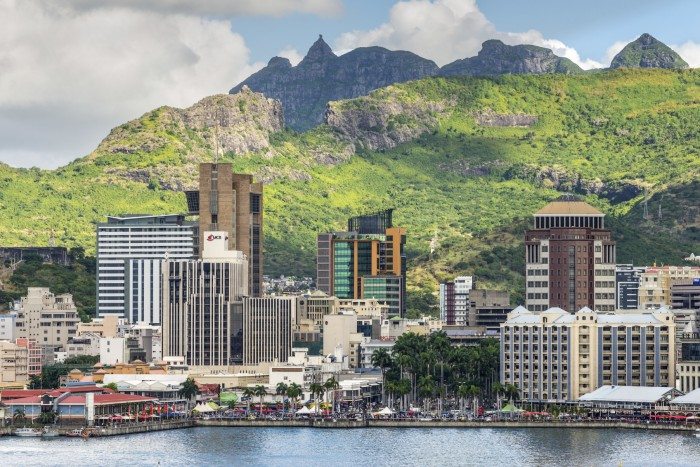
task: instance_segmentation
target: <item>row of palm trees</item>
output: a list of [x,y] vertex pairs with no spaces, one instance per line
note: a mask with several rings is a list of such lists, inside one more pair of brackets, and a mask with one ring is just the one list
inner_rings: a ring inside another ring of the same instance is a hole
[[417,404],[423,405],[426,410],[435,402],[439,412],[443,412],[446,400],[455,401],[463,411],[467,401],[471,401],[472,407],[478,407],[479,398],[494,400],[499,408],[502,398],[513,400],[518,398],[519,390],[513,385],[502,386],[499,381],[499,345],[496,339],[486,339],[475,346],[453,346],[445,333],[441,331],[426,336],[413,333],[405,333],[397,339],[390,354],[386,349],[379,349],[372,354],[372,365],[381,369],[383,384],[383,401],[390,406],[399,406],[403,411]]
[[[332,393],[331,400],[335,401],[335,392],[341,387],[335,377],[331,377],[323,383],[315,382],[310,385],[309,390],[313,398],[316,402],[316,411],[319,412],[320,401],[325,393]],[[298,383],[292,383],[288,384],[281,382],[275,387],[275,394],[288,398],[292,406],[292,410],[296,412],[297,402],[303,393],[303,389]],[[261,413],[264,397],[268,395],[267,389],[262,385],[255,385],[257,386],[246,388],[243,392],[243,396],[249,400],[253,397],[260,397],[259,409]],[[248,402],[248,411],[250,411],[250,402]]]

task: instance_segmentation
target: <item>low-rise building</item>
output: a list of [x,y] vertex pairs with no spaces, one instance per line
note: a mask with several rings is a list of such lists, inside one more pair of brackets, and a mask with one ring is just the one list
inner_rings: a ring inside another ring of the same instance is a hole
[[475,289],[470,292],[469,297],[468,326],[475,327],[485,326],[489,331],[494,331],[498,332],[500,328],[500,324],[506,321],[507,315],[512,309],[510,305],[510,294],[505,291]]
[[7,313],[0,313],[0,340],[13,341],[18,337],[16,334],[17,332],[16,327],[17,313],[12,311]]
[[26,348],[28,352],[28,372],[29,376],[39,375],[42,373],[43,363],[44,360],[42,347],[33,339],[22,338],[18,338],[14,341],[18,346]]
[[375,368],[372,362],[372,359],[375,352],[380,349],[384,349],[391,355],[395,341],[391,340],[365,339],[360,345],[360,358],[358,368],[369,369]]
[[80,356],[91,356],[100,355],[100,343],[101,335],[86,332],[69,340],[66,346],[66,353],[68,358]]
[[28,349],[8,341],[0,341],[0,388],[23,388],[29,380],[28,365]]
[[644,309],[655,309],[672,306],[671,289],[674,284],[692,283],[693,279],[700,277],[700,267],[692,266],[666,266],[658,267],[654,266],[649,268],[641,274],[639,292],[639,308]]
[[357,368],[359,360],[359,347],[364,338],[363,334],[358,331],[358,318],[355,313],[351,313],[334,314],[324,316],[323,339],[323,354],[327,356],[330,355],[341,355],[347,358],[349,368]]
[[694,278],[691,282],[675,284],[671,286],[671,306],[675,309],[687,309],[700,310],[700,278]]
[[95,334],[101,337],[117,337],[119,326],[125,324],[126,320],[116,315],[105,315],[100,318],[95,318],[90,322],[85,323],[83,322],[78,323],[76,332],[76,336],[81,336],[84,334]]
[[514,384],[521,390],[522,399],[530,401],[572,401],[604,385],[643,386],[672,386],[675,382],[675,325],[673,315],[669,310],[620,314],[596,312],[584,307],[576,313],[569,313],[559,308],[551,308],[543,312],[534,313],[519,306],[508,315],[508,319],[501,327],[501,383]]
[[405,333],[410,332],[421,335],[427,335],[442,329],[443,325],[442,320],[427,316],[420,317],[422,318],[412,319],[395,317],[384,320],[381,326],[381,339],[388,339],[392,340],[397,338]]

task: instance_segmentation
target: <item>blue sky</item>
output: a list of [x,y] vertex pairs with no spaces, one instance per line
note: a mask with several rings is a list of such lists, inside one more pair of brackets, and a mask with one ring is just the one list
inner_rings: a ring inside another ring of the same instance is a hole
[[527,43],[547,47],[586,68],[605,67],[625,43],[647,31],[673,48],[694,67],[700,67],[700,0],[560,0],[165,0],[0,0],[0,160],[14,166],[54,168],[90,153],[112,128],[163,104],[184,108],[211,94],[224,93],[264,65],[273,55],[282,54],[294,62],[302,57],[321,32],[335,51],[345,51],[360,46],[379,45],[392,49],[409,50],[442,64],[477,54],[484,39],[499,39],[509,44]]

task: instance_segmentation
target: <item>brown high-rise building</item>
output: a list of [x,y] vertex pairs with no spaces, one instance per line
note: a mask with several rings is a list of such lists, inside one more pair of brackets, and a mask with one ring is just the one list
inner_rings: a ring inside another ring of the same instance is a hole
[[574,312],[586,307],[599,311],[615,311],[615,283],[616,249],[610,230],[604,228],[604,213],[570,195],[550,203],[534,214],[534,228],[525,233],[526,260],[526,307],[532,311],[543,311],[551,307],[555,307]]
[[202,163],[199,172],[199,191],[186,192],[190,214],[199,214],[199,246],[203,243],[202,234],[207,231],[227,231],[229,238],[229,249],[242,251],[248,257],[249,269],[249,292],[252,297],[262,296],[263,254],[263,183],[253,183],[252,175],[233,173],[231,163]]

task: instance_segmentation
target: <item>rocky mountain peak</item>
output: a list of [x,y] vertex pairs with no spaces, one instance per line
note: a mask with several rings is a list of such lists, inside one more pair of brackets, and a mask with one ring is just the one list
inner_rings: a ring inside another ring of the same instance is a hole
[[276,56],[270,59],[267,65],[268,67],[285,68],[290,68],[292,67],[291,63],[288,58]]
[[688,68],[688,65],[678,54],[665,44],[648,33],[644,33],[634,41],[626,45],[613,59],[609,68],[652,68],[683,69]]
[[338,58],[334,53],[330,47],[323,39],[322,35],[319,33],[319,38],[312,44],[302,62],[314,62],[326,60],[332,58]]

